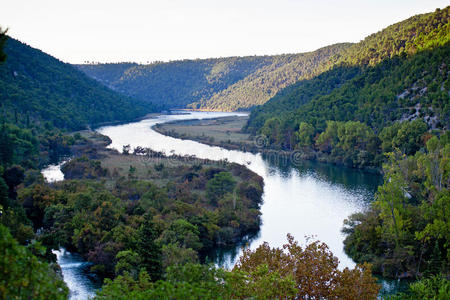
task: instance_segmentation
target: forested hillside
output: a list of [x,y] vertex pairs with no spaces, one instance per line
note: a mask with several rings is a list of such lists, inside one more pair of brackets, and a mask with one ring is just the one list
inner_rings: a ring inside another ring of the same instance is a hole
[[345,222],[343,232],[348,236],[344,242],[346,253],[358,263],[372,263],[375,273],[392,278],[412,278],[421,280],[410,285],[410,291],[392,299],[419,299],[448,298],[449,242],[449,167],[450,83],[449,79],[450,45],[449,7],[428,14],[418,15],[391,26],[342,51],[331,59],[333,65],[329,70],[310,80],[300,81],[280,92],[266,104],[253,110],[246,127],[247,131],[260,135],[259,140],[265,141],[273,148],[294,150],[301,153],[303,158],[312,158],[359,168],[376,168],[384,173],[384,183],[378,189],[375,200],[367,211],[350,216]]
[[129,63],[77,65],[77,67],[93,78],[120,92],[144,101],[151,101],[165,108],[181,108],[188,107],[198,109],[228,111],[251,108],[264,103],[279,90],[301,79],[308,78],[319,73],[324,67],[328,59],[342,50],[348,48],[351,44],[337,44],[310,53],[269,56],[235,57],[212,59],[175,61],[166,63],[160,62],[144,65],[127,64]]
[[105,64],[93,64],[75,65],[80,69],[86,73],[89,76],[99,81],[112,88],[114,88],[114,83],[120,80],[120,79],[127,70],[139,65],[136,63],[107,63]]
[[7,55],[7,59],[0,69],[0,109],[1,117],[8,122],[18,125],[42,124],[46,122],[57,127],[71,130],[110,121],[130,120],[144,115],[154,109],[151,103],[144,103],[119,94],[90,78],[69,64],[65,64],[57,59],[12,38],[8,38],[4,51]]
[[259,69],[255,72],[225,89],[213,95],[210,99],[206,99],[192,104],[191,107],[199,109],[230,111],[245,108],[247,109],[255,106],[264,104],[280,90],[302,79],[308,79],[319,74],[328,68],[330,58],[334,55],[348,48],[351,44],[346,43],[329,46],[309,53],[289,55],[275,56],[271,64]]
[[[416,16],[387,28],[346,49],[332,59],[335,64],[332,69],[310,80],[301,81],[280,92],[266,104],[253,110],[247,125],[248,132],[264,134],[273,146],[288,149],[312,149],[321,152],[326,152],[333,148],[340,161],[344,161],[353,166],[363,163],[361,158],[352,157],[369,153],[367,160],[369,164],[379,165],[381,161],[376,159],[377,154],[382,154],[381,144],[394,137],[380,135],[383,129],[399,121],[421,120],[428,129],[448,128],[449,121],[450,85],[448,74],[450,61],[449,32],[449,7],[432,13]],[[353,131],[356,144],[339,148],[344,152],[338,154],[336,145],[343,145],[333,127],[337,130],[339,126],[328,121],[349,122],[347,136]],[[325,139],[326,133],[331,136]]]
[[153,102],[164,108],[184,108],[190,103],[204,99],[208,99],[217,92],[244,78],[258,69],[271,63],[272,57],[266,56],[258,57],[237,57],[213,59],[175,61],[166,63],[158,62],[147,65],[137,65],[111,64],[79,65],[77,67],[88,75],[116,90],[138,99]]

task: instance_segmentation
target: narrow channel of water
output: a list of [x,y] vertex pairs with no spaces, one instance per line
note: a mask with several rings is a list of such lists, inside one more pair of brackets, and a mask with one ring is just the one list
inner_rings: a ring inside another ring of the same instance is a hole
[[53,252],[57,257],[57,261],[61,268],[64,280],[66,283],[70,291],[69,300],[83,300],[91,298],[95,296],[95,291],[101,287],[101,281],[88,271],[91,264],[90,264],[84,260],[81,256],[75,253],[71,253],[62,248],[59,250],[54,250]]

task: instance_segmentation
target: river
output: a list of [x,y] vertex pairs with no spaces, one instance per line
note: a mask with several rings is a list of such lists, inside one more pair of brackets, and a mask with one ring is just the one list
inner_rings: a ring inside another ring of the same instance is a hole
[[[282,246],[286,241],[286,234],[291,233],[298,241],[305,241],[304,236],[313,236],[319,240],[325,242],[339,259],[341,268],[354,266],[353,261],[343,252],[343,241],[344,237],[341,233],[343,220],[353,213],[364,210],[372,200],[375,189],[380,182],[380,176],[351,169],[341,167],[301,161],[295,158],[284,165],[279,163],[282,159],[273,156],[269,159],[264,159],[262,155],[213,147],[193,141],[178,139],[162,135],[150,128],[156,124],[175,120],[198,119],[245,114],[233,113],[203,112],[190,112],[189,114],[171,115],[164,115],[154,118],[118,126],[108,126],[100,128],[98,132],[109,137],[112,141],[109,147],[121,151],[124,145],[130,145],[132,150],[136,146],[149,147],[154,150],[183,155],[194,155],[199,158],[217,160],[225,159],[244,165],[264,178],[265,183],[262,208],[262,225],[259,235],[250,241],[250,248],[255,248],[266,240],[271,246]],[[226,251],[218,260],[219,265],[228,267],[234,263],[233,251]]]
[[[121,151],[124,145],[148,147],[154,150],[183,155],[194,155],[199,158],[217,160],[225,159],[244,165],[264,178],[265,185],[261,210],[262,214],[262,225],[258,235],[247,240],[252,250],[264,242],[277,247],[282,246],[286,241],[286,234],[291,233],[299,242],[305,243],[305,236],[311,236],[326,243],[340,262],[339,268],[354,267],[354,262],[343,252],[343,243],[344,237],[341,231],[344,219],[354,212],[362,211],[367,208],[381,179],[378,175],[337,166],[301,161],[296,157],[286,160],[282,157],[273,156],[266,158],[262,155],[210,146],[193,141],[178,139],[162,135],[151,129],[155,124],[178,120],[213,118],[234,115],[245,115],[241,113],[200,112],[190,112],[183,114],[164,115],[127,124],[101,127],[96,131],[109,137],[112,141],[109,147]],[[239,247],[232,249],[218,249],[215,260],[218,265],[230,268],[240,253]],[[53,177],[51,170],[44,170],[44,176],[48,178]],[[56,173],[59,168],[54,168],[52,172]]]

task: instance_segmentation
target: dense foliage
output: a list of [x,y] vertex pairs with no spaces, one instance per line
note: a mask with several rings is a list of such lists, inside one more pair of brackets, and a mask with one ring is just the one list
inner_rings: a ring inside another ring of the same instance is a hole
[[[231,245],[247,234],[259,229],[260,219],[259,207],[262,193],[262,179],[242,166],[233,164],[220,166],[213,165],[189,164],[172,167],[165,162],[143,166],[139,157],[130,154],[135,161],[129,168],[127,177],[122,176],[115,168],[104,168],[100,165],[106,161],[93,161],[84,156],[70,161],[63,169],[67,179],[78,178],[83,180],[66,180],[50,188],[41,184],[36,184],[20,189],[18,199],[23,205],[30,219],[36,224],[41,220],[44,230],[43,237],[49,245],[56,247],[60,245],[82,254],[86,259],[94,264],[92,270],[107,276],[119,275],[125,270],[137,276],[141,268],[145,268],[153,280],[160,279],[162,267],[203,260],[213,248],[219,245]],[[165,183],[156,184],[156,178],[163,179]]]
[[267,136],[271,144],[286,149],[298,148],[299,138],[294,133],[298,131],[302,122],[307,123],[314,128],[313,137],[326,129],[328,121],[357,121],[366,124],[377,134],[384,128],[398,121],[421,119],[431,128],[447,128],[449,123],[449,82],[447,66],[450,64],[448,8],[430,14],[420,15],[391,26],[380,32],[370,36],[363,41],[350,47],[332,59],[335,64],[332,69],[310,80],[301,81],[281,92],[260,108],[253,109],[246,129],[253,134],[262,133]]
[[252,57],[237,57],[213,59],[172,61],[167,63],[157,62],[147,65],[109,64],[79,65],[77,67],[88,75],[116,90],[138,99],[152,102],[164,108],[184,108],[190,103],[203,99],[208,99],[215,93],[244,78],[258,69],[270,63],[272,58],[268,56]]
[[96,64],[78,65],[77,67],[93,78],[114,89],[136,98],[147,101],[151,101],[165,108],[183,108],[187,106],[197,109],[217,110],[226,111],[250,108],[264,103],[279,90],[301,79],[308,78],[318,73],[323,68],[330,57],[349,46],[349,44],[337,44],[310,53],[269,56],[235,57],[212,59],[175,61],[166,63],[158,62],[147,65],[138,65],[125,63],[117,64]]
[[94,125],[104,122],[129,120],[140,117],[153,110],[153,105],[149,103],[142,103],[114,92],[90,78],[72,66],[64,63],[36,49],[30,47],[10,37],[6,42],[4,51],[8,58],[0,68],[0,119],[22,126],[30,126],[30,124],[38,124],[42,127],[45,122],[57,127],[71,130],[85,128],[90,125]]
[[346,252],[357,262],[371,262],[374,266],[374,271],[384,276],[395,277],[414,277],[441,273],[446,277],[449,269],[450,259],[450,222],[448,218],[450,211],[449,173],[450,169],[450,142],[448,133],[439,139],[433,136],[427,143],[426,153],[418,152],[412,156],[406,156],[397,151],[391,153],[388,161],[384,166],[384,184],[378,188],[375,201],[367,212],[354,214],[345,223],[344,232],[348,235],[344,243]]
[[349,47],[351,44],[337,44],[331,46],[325,47],[309,53],[289,55],[274,56],[271,63],[258,69],[241,80],[216,93],[209,98],[205,98],[190,105],[190,107],[200,109],[226,111],[241,109],[248,109],[265,103],[279,91],[300,80],[308,79],[319,74],[328,68],[329,60],[332,56]]
[[98,292],[97,299],[126,299],[130,297],[134,299],[326,299],[376,299],[379,288],[371,274],[369,265],[358,266],[352,270],[347,268],[342,271],[337,269],[338,262],[325,244],[317,242],[310,242],[303,248],[288,235],[288,244],[284,245],[283,249],[275,248],[270,248],[268,244],[264,244],[254,251],[246,250],[238,263],[231,272],[213,266],[189,264],[182,266],[176,266],[168,268],[163,280],[153,283],[145,272],[141,272],[138,279],[134,278],[128,274],[118,277],[113,281],[108,281],[102,290]]
[[450,52],[449,7],[429,14],[419,15],[389,27],[342,51],[331,59],[332,65],[329,70],[312,79],[300,81],[280,92],[264,105],[253,110],[246,127],[248,132],[260,135],[271,148],[300,151],[303,157],[344,164],[354,167],[380,167],[383,163],[384,184],[380,186],[374,203],[367,212],[352,215],[345,223],[344,232],[348,235],[345,241],[345,250],[357,263],[369,262],[374,265],[374,272],[384,276],[398,278],[423,278],[411,286],[411,292],[397,296],[411,299],[424,297],[448,299],[449,240],[449,216],[450,201],[448,188],[449,152],[450,142],[448,138],[450,91],[448,72]]
[[[27,203],[22,203],[16,199],[22,188],[39,183],[43,185],[44,181],[38,167],[43,163],[47,163],[54,157],[68,153],[72,144],[77,140],[63,135],[57,130],[23,129],[5,122],[1,127],[0,138],[0,258],[0,299],[66,299],[68,292],[62,280],[61,275],[56,275],[59,268],[55,263],[55,257],[51,254],[49,245],[35,233],[42,223],[38,209],[27,213]],[[44,246],[35,241],[40,240]],[[36,199],[40,196],[36,194]]]
[[0,299],[67,299],[68,294],[68,290],[61,278],[58,278],[55,273],[48,264],[37,258],[35,254],[40,255],[45,255],[45,249],[37,243],[26,247],[19,245],[17,241],[12,237],[7,228],[0,224]]
[[428,299],[444,300],[450,298],[450,283],[445,277],[441,276],[432,276],[429,278],[425,278],[418,281],[410,284],[408,292],[404,292],[388,297],[389,300],[405,300]]
[[[385,276],[423,278],[411,286],[410,292],[398,297],[411,298],[448,298],[449,232],[449,117],[449,8],[430,14],[420,15],[394,25],[354,45],[335,45],[307,54],[184,61],[146,65],[122,64],[78,66],[91,76],[139,101],[117,94],[68,65],[12,39],[5,43],[6,34],[0,28],[0,62],[5,60],[3,45],[8,59],[0,68],[1,129],[0,134],[0,298],[66,298],[68,291],[61,279],[51,250],[62,246],[82,254],[92,264],[92,271],[111,278],[97,296],[101,299],[231,298],[236,299],[263,298],[311,299],[315,298],[374,299],[378,292],[369,264],[359,265],[354,269],[339,270],[337,260],[324,243],[309,242],[303,248],[289,236],[284,249],[274,249],[264,244],[254,251],[246,250],[234,270],[228,271],[197,263],[207,260],[210,250],[220,245],[231,245],[259,228],[263,179],[241,166],[206,162],[190,163],[179,157],[165,157],[148,149],[124,147],[126,156],[106,150],[107,138],[92,141],[79,134],[65,135],[63,130],[74,130],[109,121],[123,121],[138,117],[154,109],[148,101],[162,102],[161,107],[185,106],[194,102],[193,107],[231,110],[261,104],[276,94],[268,103],[253,112],[246,130],[263,136],[272,147],[301,151],[304,156],[360,167],[377,167],[384,161],[384,154],[390,153],[383,169],[385,179],[368,211],[350,216],[345,223],[345,250],[356,262],[373,264],[375,272]],[[70,154],[75,156],[63,169],[68,180],[50,186],[38,171],[41,166]]]

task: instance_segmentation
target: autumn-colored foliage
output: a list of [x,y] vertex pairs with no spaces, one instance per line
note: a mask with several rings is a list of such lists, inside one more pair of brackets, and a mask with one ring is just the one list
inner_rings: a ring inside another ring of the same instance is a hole
[[[288,243],[281,248],[271,248],[266,242],[254,251],[246,249],[232,272],[240,271],[247,274],[247,286],[251,286],[260,279],[251,273],[262,266],[266,266],[269,273],[275,273],[281,276],[281,278],[292,278],[295,290],[295,295],[283,295],[281,289],[277,298],[304,299],[376,299],[380,287],[376,284],[376,280],[371,274],[371,267],[369,264],[359,265],[353,269],[346,268],[342,271],[338,269],[338,260],[329,249],[327,245],[318,241],[309,242],[303,247],[295,240],[293,236],[287,235]],[[265,289],[272,289],[268,285]]]

